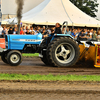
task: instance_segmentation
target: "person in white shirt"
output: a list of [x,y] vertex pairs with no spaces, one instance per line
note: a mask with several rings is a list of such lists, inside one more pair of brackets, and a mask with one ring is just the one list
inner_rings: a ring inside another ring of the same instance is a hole
[[13,35],[14,35],[18,34],[17,30],[15,29],[17,28],[14,28]]
[[90,32],[90,38],[92,38],[93,32],[95,30],[91,29]]

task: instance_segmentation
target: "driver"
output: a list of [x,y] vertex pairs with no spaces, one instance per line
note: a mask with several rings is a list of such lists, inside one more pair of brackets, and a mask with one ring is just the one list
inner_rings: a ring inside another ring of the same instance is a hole
[[[49,34],[50,37],[54,35],[55,33],[55,35],[60,34],[62,34],[61,27],[60,29],[61,25],[58,23],[56,23],[54,32],[51,32],[51,34]],[[43,38],[48,37],[48,35],[44,35]],[[51,29],[51,31],[52,31],[52,30]]]
[[56,23],[55,28],[55,32],[53,33],[58,34],[62,34],[61,29],[60,27],[62,26],[58,23]]

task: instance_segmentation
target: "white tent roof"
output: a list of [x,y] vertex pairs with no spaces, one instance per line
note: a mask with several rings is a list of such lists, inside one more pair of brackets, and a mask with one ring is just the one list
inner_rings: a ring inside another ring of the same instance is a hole
[[[8,15],[16,15],[17,7],[16,0],[2,0],[2,7],[1,5],[2,9],[2,14],[6,15],[10,14]],[[25,13],[30,10],[37,6],[38,5],[45,0],[36,0],[38,1],[34,0],[24,0],[24,2],[23,11],[21,12]]]
[[[100,25],[100,21],[96,20],[96,19],[89,16],[80,10],[75,6],[68,0],[44,0],[43,2],[36,7],[24,14],[23,13],[22,22],[25,23],[30,23],[49,25],[53,25],[58,22],[62,24],[64,21],[68,21],[68,25],[81,26],[95,27],[99,27]],[[17,20],[15,17],[14,22],[17,22]]]

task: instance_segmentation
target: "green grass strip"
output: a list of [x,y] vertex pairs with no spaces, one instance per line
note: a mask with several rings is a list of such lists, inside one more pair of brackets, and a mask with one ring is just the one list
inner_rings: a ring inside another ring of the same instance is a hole
[[28,56],[26,57],[30,56],[28,57],[35,57],[40,55],[37,53],[31,54],[33,53],[23,53],[22,56]]
[[40,74],[35,75],[25,74],[27,75],[17,74],[0,74],[0,80],[25,80],[23,81],[30,80],[39,80],[44,81],[42,80],[47,81],[65,81],[63,80],[70,81],[100,81],[100,74],[99,76],[95,75],[51,75],[53,74],[45,75],[38,75]]

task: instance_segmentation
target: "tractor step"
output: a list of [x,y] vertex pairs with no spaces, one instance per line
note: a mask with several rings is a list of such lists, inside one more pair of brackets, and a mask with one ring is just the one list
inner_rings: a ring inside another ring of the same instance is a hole
[[4,51],[3,50],[0,46],[0,53]]

